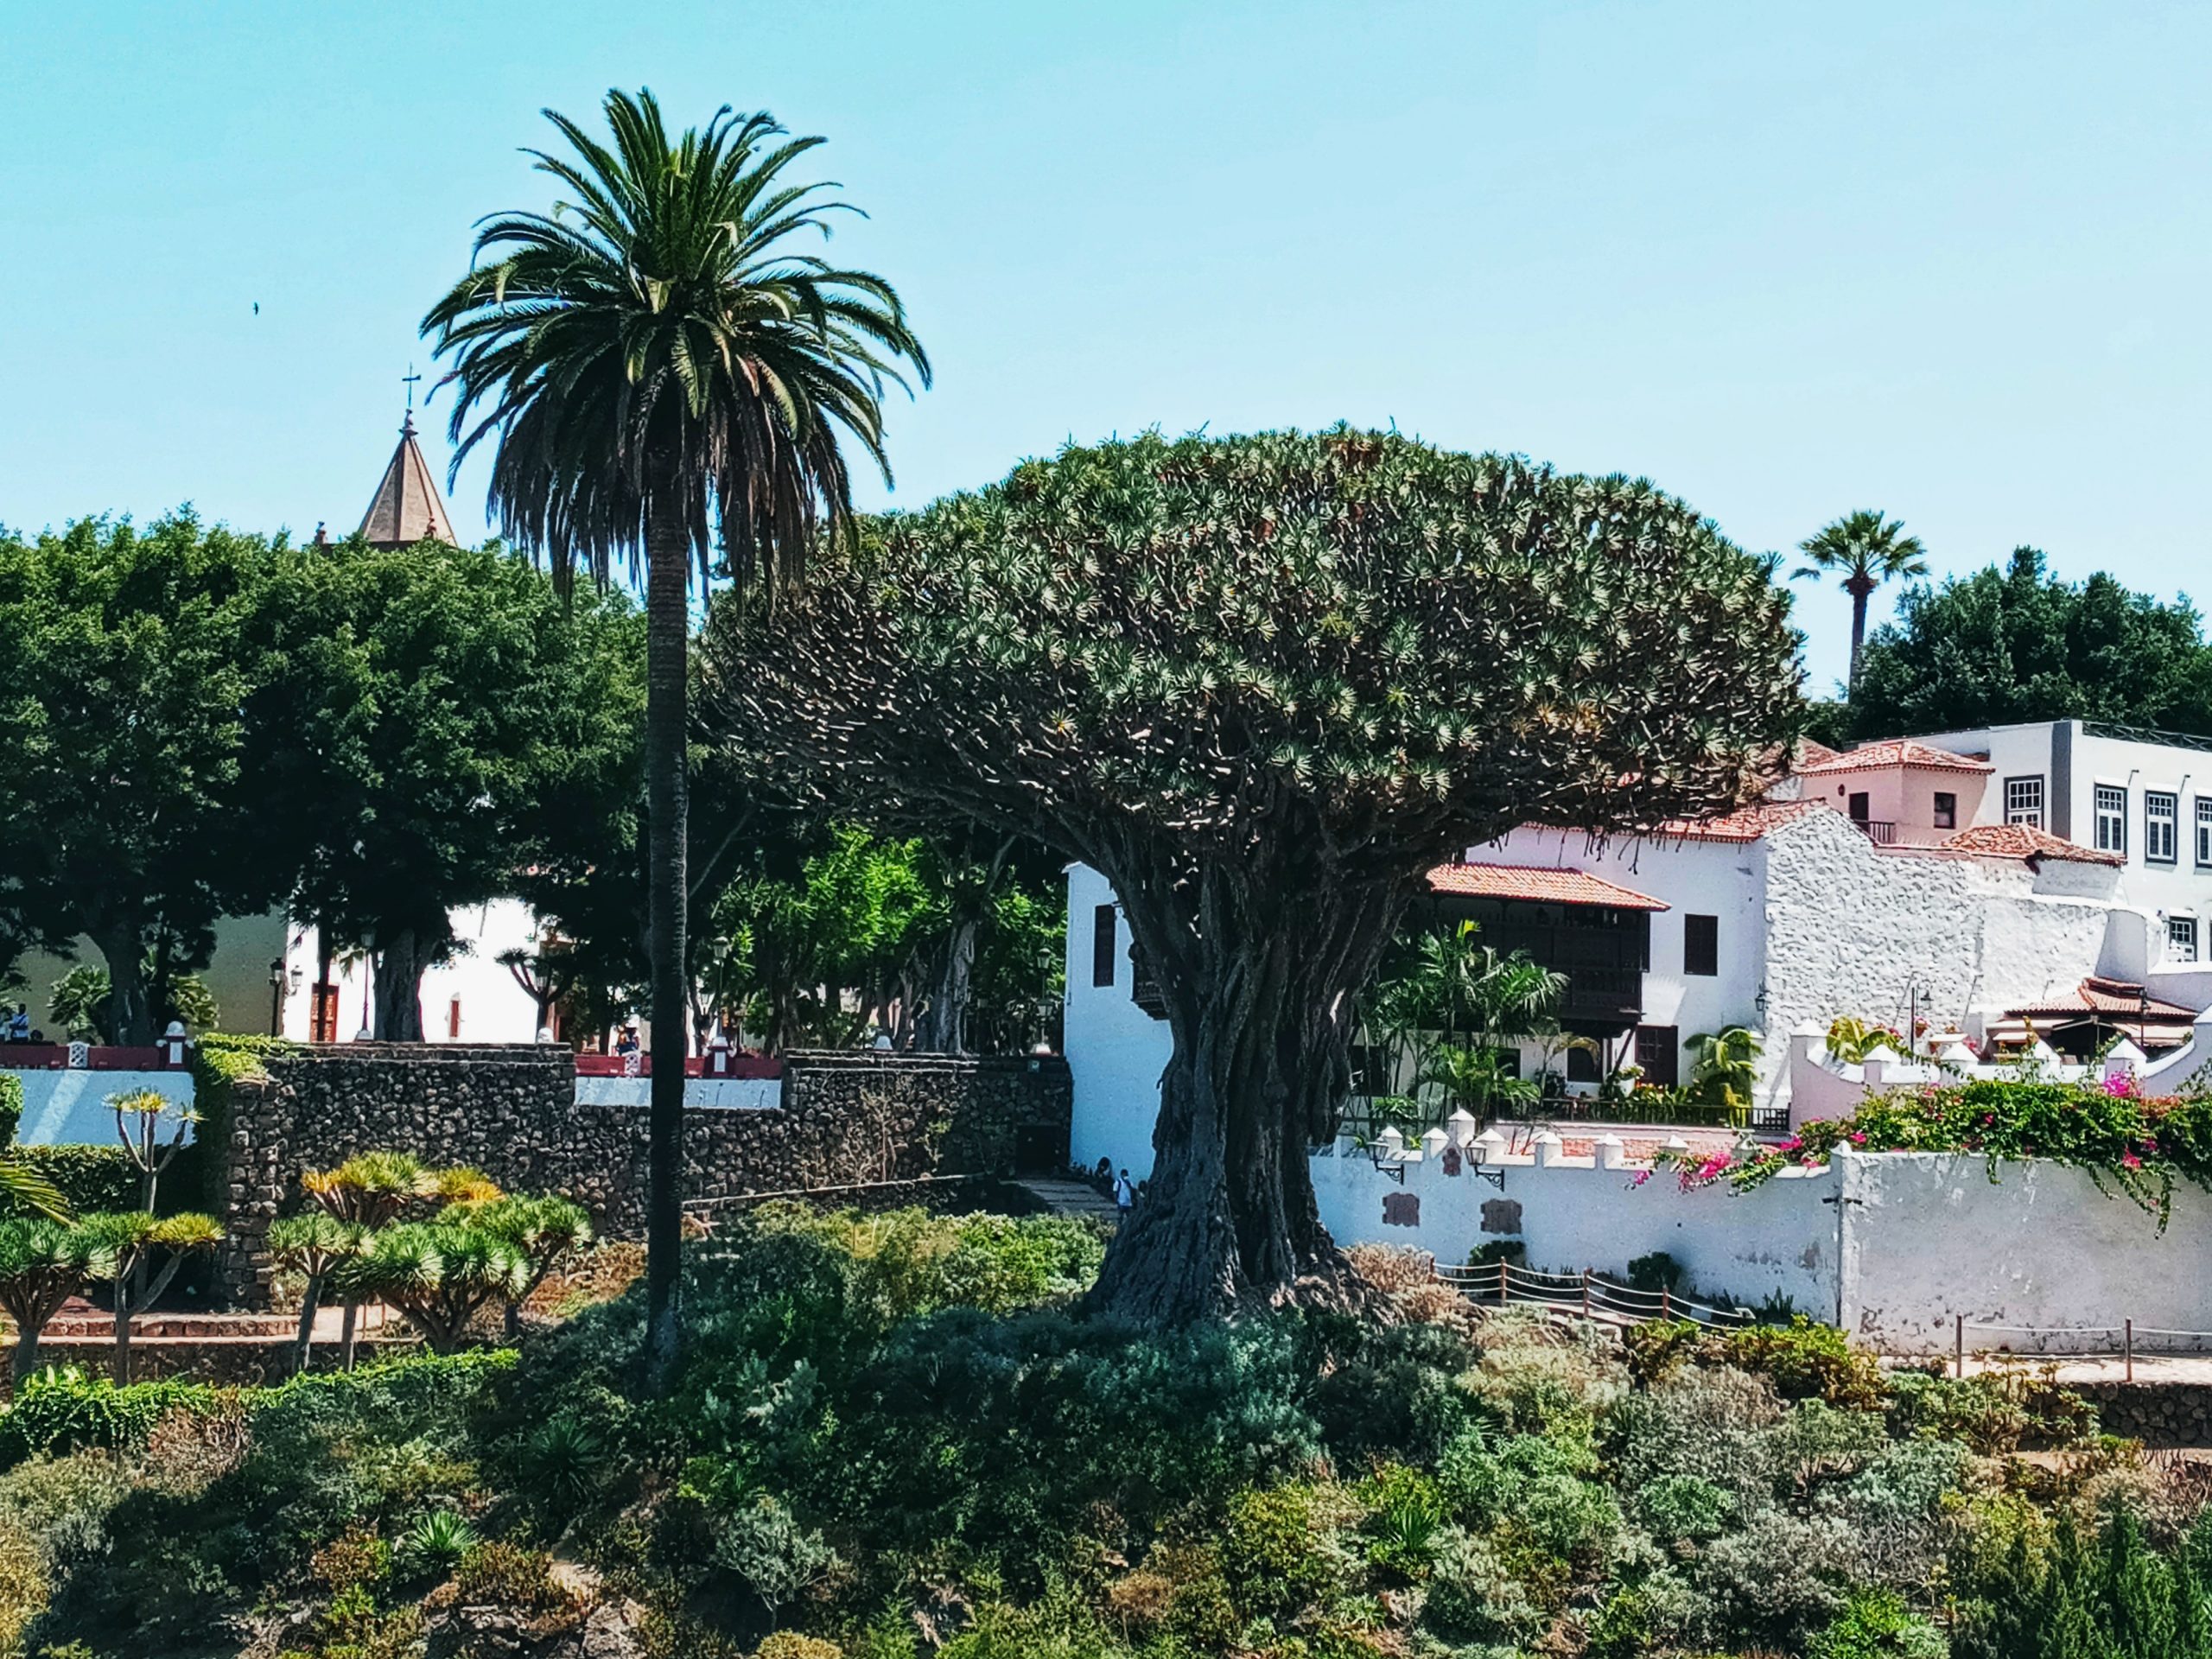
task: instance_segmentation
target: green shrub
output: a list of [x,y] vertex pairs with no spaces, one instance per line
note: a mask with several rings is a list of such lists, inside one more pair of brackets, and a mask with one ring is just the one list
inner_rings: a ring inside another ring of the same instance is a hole
[[1853,1347],[1843,1332],[1800,1316],[1785,1326],[1756,1325],[1730,1332],[1726,1341],[1728,1359],[1741,1369],[1768,1376],[1784,1399],[1819,1398],[1830,1406],[1854,1409],[1879,1409],[1888,1395],[1879,1363],[1872,1354]]
[[1949,1659],[1949,1643],[1938,1630],[1909,1609],[1900,1595],[1887,1590],[1861,1590],[1853,1593],[1843,1611],[1824,1630],[1813,1636],[1807,1645],[1808,1659]]
[[1859,1541],[1847,1526],[1830,1516],[1812,1521],[1770,1509],[1751,1516],[1741,1530],[1722,1535],[1706,1546],[1694,1567],[1695,1586],[1708,1599],[1719,1631],[1733,1643],[1796,1647],[1808,1630],[1825,1625],[1843,1608],[1848,1591],[1864,1580]]
[[1451,1529],[1437,1541],[1423,1609],[1424,1621],[1442,1635],[1457,1642],[1493,1642],[1517,1646],[1535,1636],[1546,1623],[1542,1611],[1489,1542],[1459,1529]]
[[1628,1282],[1634,1289],[1654,1294],[1680,1290],[1684,1273],[1677,1260],[1666,1251],[1656,1251],[1630,1260],[1626,1265]]
[[2002,1455],[2024,1448],[2082,1446],[2094,1439],[2096,1427],[2094,1411],[2082,1398],[2042,1377],[2024,1372],[1986,1371],[1961,1379],[1905,1370],[1890,1378],[1889,1426],[1897,1436],[1924,1434],[1961,1440],[1981,1455]]
[[1345,1351],[1336,1354],[1310,1391],[1311,1408],[1340,1465],[1355,1467],[1377,1458],[1430,1463],[1478,1415],[1474,1403],[1458,1380],[1477,1363],[1477,1354],[1461,1334],[1441,1325],[1414,1321],[1361,1331]]
[[1224,1577],[1237,1604],[1252,1616],[1280,1618],[1335,1599],[1349,1585],[1350,1562],[1336,1540],[1325,1507],[1313,1486],[1294,1484],[1262,1491],[1249,1490],[1236,1494],[1228,1503],[1219,1548]]
[[20,1077],[10,1071],[0,1071],[0,1147],[14,1147],[25,1103],[24,1089]]
[[1662,1566],[1645,1572],[1632,1583],[1618,1584],[1605,1598],[1587,1628],[1591,1653],[1601,1659],[1630,1659],[1657,1649],[1672,1648],[1695,1628],[1705,1611],[1696,1593],[1677,1573]]
[[1632,1502],[1636,1517],[1656,1538],[1667,1542],[1694,1542],[1715,1536],[1724,1530],[1738,1506],[1732,1494],[1694,1474],[1661,1475],[1635,1491]]
[[168,1379],[117,1388],[109,1379],[88,1377],[74,1366],[47,1369],[27,1378],[13,1400],[0,1410],[0,1464],[14,1464],[33,1455],[60,1456],[81,1447],[141,1450],[159,1419],[173,1409],[207,1413],[217,1409],[219,1392],[205,1385]]
[[1687,1319],[1653,1319],[1630,1326],[1622,1333],[1623,1348],[1628,1368],[1637,1382],[1647,1385],[1679,1373],[1685,1367],[1694,1363],[1719,1363],[1726,1353],[1723,1344],[1702,1325]]
[[[71,1214],[75,1216],[136,1209],[142,1202],[142,1177],[121,1145],[67,1144],[17,1147],[13,1155],[60,1191]],[[0,1217],[26,1216],[34,1213],[16,1199],[0,1194]]]

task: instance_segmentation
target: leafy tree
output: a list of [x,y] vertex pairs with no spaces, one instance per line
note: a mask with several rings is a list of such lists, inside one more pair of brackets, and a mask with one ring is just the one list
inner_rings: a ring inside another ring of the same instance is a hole
[[[159,1177],[176,1158],[192,1126],[199,1121],[198,1114],[190,1104],[178,1105],[156,1090],[143,1090],[108,1096],[106,1103],[115,1114],[118,1138],[141,1182],[141,1207],[150,1213],[154,1209]],[[165,1145],[161,1141],[162,1121],[166,1116],[173,1119],[172,1135]]]
[[0,769],[0,881],[19,929],[48,940],[88,936],[110,976],[105,1031],[120,1044],[150,1044],[158,1030],[145,967],[150,948],[160,963],[204,964],[219,915],[257,912],[280,894],[287,874],[238,831],[250,817],[243,703],[249,686],[239,630],[270,553],[263,541],[203,525],[187,510],[139,530],[127,522],[90,518],[29,541],[0,538],[0,728],[10,734],[8,764]]
[[94,1271],[99,1254],[94,1241],[81,1230],[53,1219],[36,1217],[0,1220],[0,1306],[15,1328],[16,1338],[11,1358],[11,1380],[16,1392],[36,1368],[39,1341],[45,1327]]
[[115,1344],[112,1377],[118,1387],[130,1382],[130,1353],[133,1319],[156,1303],[190,1254],[215,1246],[225,1236],[220,1224],[211,1217],[190,1211],[158,1218],[142,1211],[87,1215],[76,1226],[90,1253],[92,1276],[112,1282]]
[[1731,1026],[1716,1032],[1695,1033],[1688,1039],[1687,1046],[1695,1057],[1687,1090],[1691,1099],[1740,1112],[1749,1109],[1755,1091],[1762,1042],[1758,1033],[1740,1026]]
[[2184,600],[2169,603],[2128,590],[2102,572],[2075,586],[2050,575],[2043,552],[2022,546],[2005,564],[1904,593],[1896,619],[1870,639],[1851,706],[1853,734],[1866,738],[2066,718],[2097,719],[2212,735],[2212,656],[2202,641],[2199,616]]
[[454,1205],[438,1219],[476,1230],[506,1244],[521,1261],[524,1269],[505,1306],[505,1332],[511,1340],[520,1334],[522,1307],[555,1268],[588,1248],[594,1235],[587,1211],[575,1202],[559,1196],[501,1195],[496,1198]]
[[[110,1020],[112,983],[105,969],[90,963],[79,963],[54,980],[48,994],[48,1016],[57,1027],[76,1039],[90,1038],[101,1042],[114,1041]],[[212,1031],[219,1022],[219,1007],[203,978],[196,972],[161,969],[149,951],[145,982],[156,1032],[164,1031],[173,1020],[195,1031]]]
[[1862,510],[1832,522],[1800,545],[1807,563],[1794,573],[1795,578],[1817,580],[1824,574],[1835,575],[1853,604],[1847,688],[1854,692],[1859,680],[1869,598],[1886,581],[1919,577],[1926,574],[1925,549],[1917,537],[1904,535],[1903,522],[1890,520],[1880,512]]
[[542,573],[497,546],[467,550],[436,542],[381,550],[357,538],[335,546],[289,550],[276,559],[251,630],[257,657],[250,709],[266,804],[257,820],[280,861],[300,869],[292,908],[331,939],[360,943],[372,951],[373,1034],[393,1041],[422,1039],[421,974],[454,952],[449,912],[498,896],[512,887],[521,823],[601,741],[638,634],[634,613],[617,599],[565,606]]
[[1342,1261],[1319,1222],[1303,1148],[1330,1132],[1348,1083],[1348,1011],[1434,862],[1523,822],[1632,831],[1721,807],[1750,793],[1801,715],[1786,601],[1765,570],[1690,509],[1645,483],[1566,476],[1512,459],[1451,454],[1395,436],[1344,429],[1229,439],[1145,437],[1023,464],[1001,486],[894,519],[772,621],[733,613],[710,638],[721,728],[855,816],[918,821],[962,815],[1093,865],[1114,884],[1173,1033],[1147,1196],[1117,1236],[1095,1294],[1103,1306],[1160,1319],[1207,1316],[1243,1297],[1342,1294]]
[[645,743],[655,1058],[650,1120],[646,1349],[650,1370],[664,1376],[677,1353],[683,1029],[666,1011],[684,1006],[688,963],[685,760],[690,577],[718,552],[728,575],[773,593],[794,582],[821,529],[839,532],[851,517],[847,437],[888,473],[880,410],[884,382],[903,359],[927,383],[928,362],[889,284],[791,250],[792,238],[826,229],[836,204],[785,174],[820,139],[789,139],[769,116],[719,113],[706,127],[671,138],[652,94],[608,93],[611,148],[558,113],[547,113],[572,153],[533,152],[537,167],[569,196],[550,213],[499,213],[479,228],[472,268],[423,321],[460,391],[451,420],[456,465],[485,437],[497,435],[490,495],[507,536],[547,557],[564,587],[580,561],[603,586],[617,555],[645,565],[648,658]]
[[301,1274],[304,1281],[291,1368],[296,1374],[306,1370],[309,1361],[314,1324],[320,1307],[324,1285],[335,1268],[361,1253],[367,1236],[359,1224],[341,1220],[318,1209],[272,1222],[266,1236],[267,1249],[279,1266]]
[[333,1274],[344,1281],[350,1300],[382,1300],[398,1308],[437,1354],[451,1353],[460,1345],[475,1313],[492,1300],[518,1298],[530,1270],[524,1258],[512,1245],[481,1229],[442,1221],[401,1223],[372,1235],[362,1252],[334,1266]]

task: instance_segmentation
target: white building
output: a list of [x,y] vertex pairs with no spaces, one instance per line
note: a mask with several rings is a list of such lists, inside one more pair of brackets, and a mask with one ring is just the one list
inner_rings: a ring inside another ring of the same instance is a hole
[[[1567,1055],[1567,1086],[1582,1091],[1630,1058],[1653,1083],[1686,1078],[1693,1035],[1740,1025],[1764,1035],[1760,1107],[1777,1117],[1789,1104],[1788,1033],[1848,1016],[1905,1029],[1915,1018],[1978,1039],[2019,1037],[2028,1020],[2061,1046],[2122,1030],[2152,1049],[2183,1041],[2195,1013],[2212,1002],[2212,970],[2196,966],[2202,918],[2212,916],[2212,753],[2066,722],[1873,744],[1841,754],[1811,746],[1769,800],[1652,838],[1598,842],[1582,833],[1523,828],[1432,874],[1430,904],[1443,916],[1478,920],[1486,943],[1522,950],[1569,977],[1561,1024],[1598,1040],[1599,1053]],[[1078,866],[1071,870],[1066,1046],[1075,1077],[1074,1155],[1146,1171],[1168,1029],[1134,1001],[1126,936],[1103,877]],[[1523,1076],[1541,1062],[1533,1046],[1522,1046]]]

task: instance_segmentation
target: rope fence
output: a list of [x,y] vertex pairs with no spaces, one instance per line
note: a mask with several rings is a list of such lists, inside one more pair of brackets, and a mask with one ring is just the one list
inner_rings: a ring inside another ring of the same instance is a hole
[[1579,1274],[1547,1274],[1502,1262],[1466,1267],[1433,1266],[1433,1276],[1456,1288],[1471,1301],[1502,1306],[1516,1302],[1577,1312],[1586,1318],[1608,1317],[1634,1323],[1678,1319],[1719,1328],[1755,1324],[1757,1317],[1747,1309],[1719,1307],[1666,1289],[1649,1292],[1586,1270]]
[[[1955,1314],[1954,1376],[1963,1378],[1968,1354],[1978,1359],[1992,1357],[2121,1360],[2124,1381],[2133,1382],[2134,1358],[2212,1356],[2212,1332],[2141,1325],[2129,1318],[2115,1327],[2042,1327],[1972,1322]],[[2016,1346],[2011,1343],[1969,1346],[1969,1334],[1975,1332],[2031,1339],[2029,1344]]]

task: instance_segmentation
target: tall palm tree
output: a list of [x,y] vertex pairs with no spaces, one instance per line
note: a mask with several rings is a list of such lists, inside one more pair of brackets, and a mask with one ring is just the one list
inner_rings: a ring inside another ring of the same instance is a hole
[[1817,580],[1824,574],[1840,573],[1840,584],[1853,601],[1847,693],[1858,681],[1870,596],[1883,582],[1895,579],[1909,579],[1927,575],[1924,547],[1916,537],[1904,535],[1903,521],[1890,521],[1881,511],[1860,510],[1832,522],[1800,545],[1808,562],[1793,573],[1793,579]]
[[788,169],[822,139],[790,137],[768,115],[720,111],[707,126],[671,139],[652,95],[612,92],[604,105],[611,143],[548,110],[568,149],[527,152],[562,192],[551,213],[503,213],[480,223],[472,267],[423,320],[459,394],[450,423],[455,467],[486,436],[496,440],[490,499],[504,534],[546,559],[564,591],[580,563],[603,585],[619,554],[633,576],[643,556],[649,638],[645,758],[652,1054],[647,1221],[647,1373],[664,1379],[677,1355],[680,1149],[686,1033],[686,705],[691,579],[721,574],[766,603],[798,580],[817,535],[844,535],[854,520],[844,443],[849,439],[888,477],[880,404],[903,364],[926,386],[929,363],[890,284],[792,248],[795,237],[829,231],[835,185],[788,182]]

